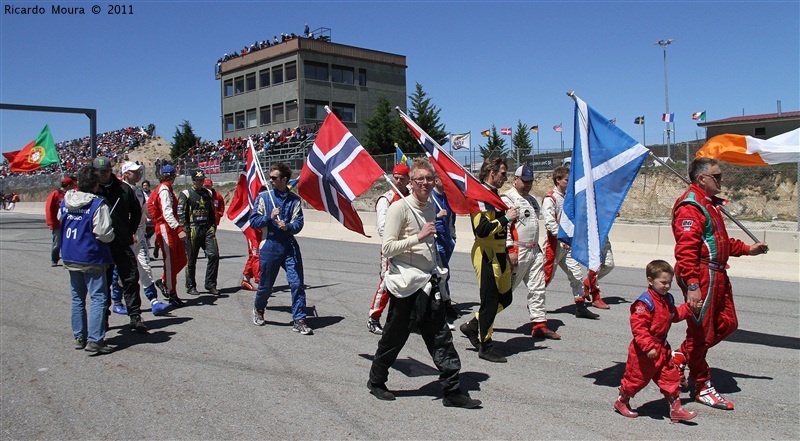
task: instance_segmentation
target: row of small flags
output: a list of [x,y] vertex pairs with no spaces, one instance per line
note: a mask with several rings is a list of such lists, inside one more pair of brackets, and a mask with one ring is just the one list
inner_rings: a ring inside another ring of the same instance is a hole
[[[691,119],[695,120],[706,121],[706,111],[694,112]],[[662,121],[667,122],[674,122],[675,113],[664,113],[662,116]],[[505,135],[509,136],[513,133],[511,128],[500,128],[501,135]],[[635,117],[634,124],[644,124],[645,116]],[[558,133],[562,132],[562,122],[557,125],[553,126],[553,130]],[[481,136],[490,137],[491,130],[488,129],[481,132]],[[538,133],[539,129],[538,125],[530,128],[530,132]],[[608,121],[615,125],[617,124],[616,118],[613,118]]]

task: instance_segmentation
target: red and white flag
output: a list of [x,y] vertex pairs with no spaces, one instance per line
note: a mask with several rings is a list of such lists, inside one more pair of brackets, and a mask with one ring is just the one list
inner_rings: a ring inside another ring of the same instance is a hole
[[510,136],[512,133],[512,129],[510,128],[501,128],[501,135]]
[[562,123],[558,123],[560,124],[554,126],[553,128],[555,132],[562,132]]
[[506,210],[508,208],[503,202],[498,195],[485,187],[473,176],[456,161],[437,143],[412,120],[398,108],[397,109],[401,118],[417,140],[442,181],[446,198],[453,211],[459,214],[468,214],[486,211]]
[[327,212],[350,230],[366,236],[361,219],[351,205],[354,199],[368,190],[377,179],[384,176],[384,172],[369,154],[333,113],[329,113],[318,132],[313,146],[304,164],[299,177],[298,192],[302,198],[317,210]]
[[249,218],[252,208],[259,193],[267,188],[267,184],[264,177],[257,159],[255,149],[251,139],[248,139],[248,146],[246,154],[246,163],[245,170],[241,172],[237,182],[237,186],[233,197],[227,211],[227,217],[232,221],[243,231],[250,227]]

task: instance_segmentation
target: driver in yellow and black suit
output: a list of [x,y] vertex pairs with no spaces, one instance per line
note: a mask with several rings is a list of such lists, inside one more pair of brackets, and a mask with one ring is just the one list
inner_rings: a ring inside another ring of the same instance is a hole
[[202,169],[191,172],[192,182],[192,187],[181,192],[178,197],[177,216],[184,230],[189,233],[186,239],[186,249],[188,261],[186,273],[186,286],[187,294],[199,295],[196,285],[195,274],[199,249],[204,248],[208,261],[205,279],[205,288],[211,295],[219,295],[217,288],[217,277],[219,265],[219,255],[216,237],[215,216],[213,198],[209,190],[203,187],[205,175]]
[[[488,211],[470,215],[475,239],[472,251],[472,259],[478,280],[480,295],[480,307],[475,317],[460,326],[461,331],[477,349],[480,358],[492,362],[507,362],[506,358],[494,349],[491,337],[494,320],[497,314],[512,303],[511,267],[506,251],[505,243],[508,231],[507,225],[519,217],[516,207],[511,207],[506,211]],[[507,164],[503,158],[487,158],[481,167],[479,179],[485,187],[496,193],[507,179]]]

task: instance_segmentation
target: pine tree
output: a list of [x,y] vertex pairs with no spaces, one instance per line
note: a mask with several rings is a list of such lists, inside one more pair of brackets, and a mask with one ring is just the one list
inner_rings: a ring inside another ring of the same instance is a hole
[[518,120],[518,124],[512,138],[512,148],[510,154],[511,158],[521,164],[527,163],[526,159],[530,154],[533,147],[532,143],[530,139],[529,129],[527,125]]
[[191,124],[185,119],[176,129],[173,139],[173,144],[170,153],[170,155],[173,160],[182,156],[187,151],[200,143],[201,139],[194,134]]
[[371,154],[377,155],[380,154],[395,153],[394,144],[396,140],[397,124],[398,119],[390,101],[386,96],[382,95],[378,97],[374,115],[366,123],[366,132],[363,144],[364,148]]
[[[407,113],[412,120],[438,143],[442,144],[447,136],[445,125],[440,122],[440,111],[428,96],[420,84],[416,83],[414,94],[409,95],[411,105]],[[416,140],[403,122],[398,118],[395,135],[402,150],[411,157],[411,152],[416,155],[421,153],[421,148]]]
[[490,135],[487,140],[486,146],[479,146],[481,154],[484,159],[492,157],[507,157],[508,153],[506,149],[505,142],[498,134],[495,125],[492,125]]

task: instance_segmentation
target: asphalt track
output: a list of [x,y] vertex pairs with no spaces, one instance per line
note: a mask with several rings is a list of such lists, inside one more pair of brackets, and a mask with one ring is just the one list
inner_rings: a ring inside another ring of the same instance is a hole
[[[687,402],[700,415],[688,424],[670,424],[667,408],[656,387],[651,384],[632,400],[642,416],[631,421],[610,410],[623,370],[630,337],[628,305],[644,289],[642,269],[617,268],[601,284],[611,308],[596,321],[575,319],[564,276],[559,274],[548,291],[549,320],[563,337],[560,342],[530,339],[522,287],[518,287],[513,305],[497,317],[495,339],[499,350],[509,356],[508,364],[492,364],[479,359],[465,337],[455,335],[455,343],[462,360],[462,387],[485,404],[480,410],[443,408],[435,369],[421,339],[413,334],[390,374],[388,386],[399,398],[394,402],[381,402],[368,394],[365,384],[378,337],[366,332],[366,311],[377,280],[377,245],[299,238],[305,261],[309,321],[316,335],[306,337],[290,331],[290,296],[282,274],[267,311],[268,326],[256,327],[251,322],[253,293],[237,288],[245,257],[244,237],[236,231],[219,231],[221,298],[205,295],[189,298],[190,306],[174,311],[168,318],[143,314],[150,331],[144,335],[129,332],[126,317],[113,315],[106,341],[118,349],[113,354],[93,357],[72,348],[68,278],[63,267],[49,267],[50,234],[41,216],[4,212],[0,214],[0,408],[1,439],[723,439],[800,439],[800,306],[798,283],[733,278],[740,330],[709,352],[716,388],[736,404],[736,410],[727,412]],[[476,280],[467,254],[454,255],[452,294],[464,314],[477,309]],[[674,325],[669,340],[676,347],[686,329],[683,323]]]

